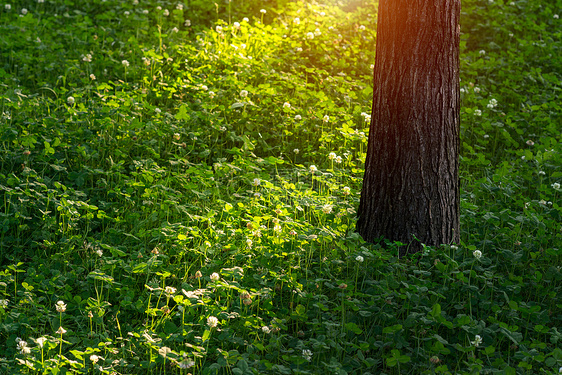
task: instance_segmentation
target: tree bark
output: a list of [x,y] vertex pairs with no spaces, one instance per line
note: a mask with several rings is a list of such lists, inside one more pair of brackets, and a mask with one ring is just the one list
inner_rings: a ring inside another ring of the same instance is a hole
[[422,250],[421,244],[436,245],[459,242],[459,152],[460,106],[459,83],[460,0],[380,0],[375,63],[373,104],[361,199],[358,214],[357,231],[369,243],[383,237],[392,241],[399,241],[407,245],[400,250],[401,255]]

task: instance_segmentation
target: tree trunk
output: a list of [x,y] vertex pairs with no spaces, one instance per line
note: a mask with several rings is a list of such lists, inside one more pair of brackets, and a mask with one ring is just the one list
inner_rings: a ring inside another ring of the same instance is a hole
[[436,245],[459,242],[459,180],[458,173],[460,100],[459,93],[459,34],[460,0],[380,0],[374,75],[374,96],[362,193],[358,214],[357,230],[366,241],[372,242],[382,237],[408,245],[400,249],[400,255],[416,252],[422,249],[421,244]]

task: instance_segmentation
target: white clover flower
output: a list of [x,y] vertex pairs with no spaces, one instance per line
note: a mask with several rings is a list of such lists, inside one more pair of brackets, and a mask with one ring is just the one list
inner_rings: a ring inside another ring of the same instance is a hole
[[267,11],[265,9],[261,9],[260,12],[260,13],[265,14],[266,14]]
[[243,20],[245,22],[249,22],[249,19],[246,17],[244,17]]
[[5,10],[11,10],[11,5],[9,4],[5,4]]
[[286,102],[283,104],[283,108],[285,109],[289,109],[291,107],[290,103]]
[[89,76],[91,80],[96,80],[96,76],[94,74],[90,74],[90,76]]
[[365,260],[364,259],[361,255],[359,255],[356,257],[356,261],[360,263],[361,263]]
[[330,160],[334,160],[337,156],[334,152],[330,152],[328,156],[329,161]]
[[221,32],[222,34],[223,28],[221,26],[217,25],[215,29],[216,29],[216,32],[220,34]]
[[497,105],[497,100],[495,99],[491,99],[488,104],[487,107],[490,108],[495,108]]
[[178,133],[174,133],[173,138],[175,141],[179,141],[181,137],[182,136]]
[[209,316],[207,319],[207,324],[212,328],[216,327],[218,324],[218,320],[217,318],[213,316]]
[[62,301],[58,301],[56,304],[56,311],[60,313],[61,313],[67,310],[66,309],[67,305]]
[[299,154],[300,150],[297,148],[296,148],[292,151],[296,154]]
[[327,115],[326,114],[323,118],[323,122],[325,122],[325,123],[329,122],[330,117]]
[[235,29],[239,29],[240,28],[240,24],[239,22],[235,22],[234,21],[233,26]]
[[176,7],[177,10],[183,10],[183,4],[177,4]]
[[165,16],[169,16],[169,12],[168,9],[164,9],[163,14]]
[[297,121],[302,119],[301,115],[297,115],[299,114],[295,115],[294,119],[297,120]]
[[159,11],[163,9],[162,8],[161,6],[157,6],[156,9],[157,10]]
[[484,50],[480,50],[479,53],[481,56],[485,55],[486,53],[486,51]]
[[306,38],[309,39],[314,39],[314,33],[310,32],[309,31],[306,35]]
[[175,27],[170,31],[173,33],[178,33],[179,31],[180,30],[176,27]]
[[534,141],[530,140],[527,140],[526,143],[527,145],[532,146],[535,144]]
[[474,87],[473,91],[476,93],[478,93],[482,90],[478,87]]
[[264,326],[260,329],[266,334],[269,334],[271,330],[270,329],[268,326]]
[[44,344],[47,340],[47,338],[45,337],[40,337],[35,340],[35,341],[41,349],[42,347],[43,349]]
[[482,343],[482,339],[480,335],[475,335],[475,339],[471,343],[473,346],[477,347]]
[[252,248],[253,242],[252,240],[248,238],[247,240],[246,238],[246,243],[248,247],[248,248]]
[[316,36],[320,36],[322,34],[319,28],[316,28],[314,32],[315,37]]
[[296,17],[295,19],[294,17],[293,23],[295,23],[297,25],[301,24],[300,23],[300,18]]
[[176,293],[177,289],[173,287],[169,286],[168,285],[165,289],[165,294],[170,295],[172,295]]
[[215,272],[216,273],[212,273],[210,277],[211,281],[215,282],[219,280],[220,279],[220,275],[219,274]]
[[296,50],[298,52],[302,52],[303,51],[302,47],[297,47]]
[[274,232],[279,233],[283,232],[282,231],[282,227],[278,224],[275,224],[274,229],[273,227]]
[[[555,19],[559,19],[559,15],[558,14],[554,14],[553,17]],[[562,371],[562,368],[561,369]]]
[[317,171],[317,167],[315,165],[311,165],[309,168],[309,169],[311,173],[315,173]]
[[252,185],[255,186],[255,187],[260,186],[261,182],[259,178],[254,178],[252,182]]
[[187,20],[184,22],[184,26],[189,27],[191,26],[191,20]]
[[216,94],[212,91],[209,91],[209,96],[212,100],[214,98]]
[[29,11],[25,8],[22,8],[21,13],[24,15],[26,15],[28,12]]
[[124,11],[124,14],[127,18],[130,14],[130,12],[128,11]]
[[104,252],[100,249],[99,249],[94,252],[100,257],[102,257],[103,253]]
[[95,364],[99,361],[100,357],[94,354],[93,353],[90,357],[90,360]]
[[67,99],[67,103],[71,105],[75,103],[75,101],[74,97],[70,96]]
[[359,30],[364,31],[366,29],[364,25],[360,25],[359,28]]
[[25,355],[30,353],[30,349],[27,345],[27,342],[23,340],[20,339],[17,343],[17,347],[20,352],[20,353]]
[[474,115],[477,116],[481,116],[482,114],[481,110],[477,109],[475,110],[474,111]]
[[302,355],[305,360],[310,362],[312,357],[313,353],[312,351],[308,349],[304,349],[302,352]]
[[188,369],[194,366],[195,365],[195,361],[185,359],[178,363],[178,367],[182,369]]
[[332,212],[333,206],[334,205],[326,204],[324,205],[323,205],[321,209],[324,214],[330,214]]
[[155,108],[154,111],[158,114],[162,113],[161,112],[161,109],[159,108]]
[[480,250],[476,250],[473,252],[473,256],[477,259],[480,259],[482,256],[482,252]]
[[62,327],[58,327],[60,328],[54,333],[59,334],[61,335],[66,333],[68,331],[66,330]]
[[126,67],[129,67],[130,65],[131,64],[127,61],[129,60],[122,60],[122,65]]
[[349,187],[348,186],[344,186],[342,190],[343,190],[343,194],[346,195],[350,195],[351,191]]
[[5,299],[1,300],[0,301],[0,307],[6,308],[8,306],[9,302],[9,300]]
[[208,89],[208,87],[206,85],[202,85],[201,88],[202,90],[207,91]]
[[559,190],[561,185],[559,185],[561,184],[557,182],[555,183],[554,183],[550,186],[556,190]]
[[335,161],[337,164],[341,164],[343,160],[341,156],[337,156],[335,159]]

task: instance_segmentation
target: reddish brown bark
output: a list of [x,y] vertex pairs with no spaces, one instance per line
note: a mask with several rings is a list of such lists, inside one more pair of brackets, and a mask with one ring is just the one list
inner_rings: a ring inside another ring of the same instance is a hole
[[358,214],[357,230],[366,241],[372,242],[382,237],[394,241],[400,241],[409,245],[401,250],[401,254],[419,251],[422,244],[433,245],[459,242],[459,183],[458,172],[460,99],[459,94],[459,34],[460,0],[380,0],[378,20],[373,105],[362,193]]

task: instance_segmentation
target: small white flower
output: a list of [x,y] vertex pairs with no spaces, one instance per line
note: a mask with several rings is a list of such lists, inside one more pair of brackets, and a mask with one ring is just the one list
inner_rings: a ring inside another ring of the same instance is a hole
[[260,329],[266,334],[269,334],[271,330],[270,329],[268,326],[264,326]]
[[323,122],[327,123],[328,121],[329,123],[329,119],[330,119],[328,115],[325,115],[323,118]]
[[482,252],[480,250],[476,250],[473,252],[473,256],[477,259],[480,259],[482,256]]
[[317,167],[315,165],[311,165],[309,168],[309,169],[311,173],[315,173],[317,171]]
[[92,80],[96,80],[96,76],[94,74],[90,74],[90,79]]
[[356,257],[356,261],[360,263],[361,263],[365,260],[364,259],[361,255],[359,255]]
[[93,353],[90,357],[90,360],[95,364],[99,361],[100,357],[94,354]]
[[212,91],[209,91],[209,96],[212,100],[214,98],[216,94]]
[[303,51],[302,47],[297,47],[296,50],[298,52],[302,52]]
[[302,351],[302,355],[305,360],[310,362],[313,354],[311,350],[307,349],[305,349]]
[[349,187],[348,186],[344,186],[342,190],[343,190],[343,194],[346,195],[350,195],[351,192]]
[[334,160],[337,156],[334,152],[330,152],[328,156],[329,161],[330,160]]
[[176,9],[179,10],[183,10],[183,4],[177,4]]
[[320,36],[321,34],[321,33],[320,29],[316,28],[314,32],[315,37],[316,36]]
[[473,89],[475,93],[478,93],[482,90],[478,87],[474,87],[474,89]]
[[481,116],[482,114],[481,110],[477,109],[475,110],[474,111],[474,115],[477,116]]
[[5,10],[11,10],[11,5],[9,4],[5,4]]
[[218,319],[216,317],[212,316],[211,316],[207,318],[207,324],[212,328],[216,327],[218,324]]
[[174,133],[173,138],[175,141],[179,141],[181,137],[182,136],[178,133]]
[[252,185],[255,186],[255,187],[260,186],[261,182],[259,178],[254,178],[252,182]]
[[173,33],[178,33],[179,31],[180,30],[176,27],[175,27],[170,31]]
[[234,21],[233,26],[235,29],[239,29],[240,28],[240,24],[239,22],[235,22]]
[[62,327],[58,327],[60,328],[54,333],[59,334],[61,335],[66,333],[68,331],[66,330]]
[[300,150],[297,148],[292,151],[296,154],[299,154]]
[[44,344],[47,340],[47,338],[45,337],[40,337],[35,340],[37,344],[38,344],[40,348],[43,348]]
[[488,104],[487,107],[490,108],[495,108],[497,105],[497,100],[495,99],[491,99]]
[[480,50],[479,53],[481,56],[485,55],[486,53],[486,51],[484,50]]
[[21,13],[24,15],[26,15],[28,12],[29,11],[25,8],[22,8]]
[[559,15],[558,14],[554,14],[553,17],[555,19],[559,19]]
[[124,14],[127,18],[130,14],[130,12],[128,11],[124,11]]
[[165,294],[170,295],[172,295],[176,293],[176,288],[169,286],[168,285],[165,289]]
[[220,279],[220,275],[219,274],[215,272],[216,273],[212,273],[210,277],[211,281],[213,281],[214,282],[219,280]]
[[8,306],[9,302],[9,300],[5,299],[1,300],[0,301],[0,307],[6,308]]
[[323,205],[321,209],[324,214],[330,214],[332,211],[333,205],[328,204],[324,204],[326,205]]
[[301,115],[297,115],[299,114],[295,115],[294,119],[297,120],[297,121],[302,119]]
[[335,161],[337,164],[341,164],[343,160],[341,156],[337,156],[335,159]]
[[223,29],[222,27],[217,25],[215,29],[216,29],[216,32],[220,34],[221,32],[222,34]]
[[182,369],[188,369],[194,366],[195,365],[195,361],[185,359],[178,363],[178,367]]
[[283,104],[283,108],[288,109],[291,107],[290,103],[286,102]]
[[314,33],[310,32],[309,31],[306,35],[306,38],[309,39],[314,39]]
[[296,17],[293,21],[293,23],[295,23],[297,25],[301,24],[300,23],[300,18]]
[[56,304],[56,311],[60,313],[64,312],[66,309],[67,305],[62,301],[58,301]]
[[102,257],[103,253],[104,252],[100,249],[99,249],[94,252],[100,257]]
[[164,9],[163,14],[165,16],[169,16],[169,12],[168,9]]
[[155,111],[158,115],[159,114],[161,113],[161,109],[159,108],[155,108],[154,112]]
[[75,101],[74,97],[70,96],[67,99],[67,103],[71,105],[75,103]]
[[131,64],[127,61],[129,60],[122,60],[122,65],[126,67],[129,67],[130,65]]
[[252,240],[248,238],[247,240],[246,238],[246,243],[248,247],[248,248],[252,248],[253,242]]
[[27,345],[27,342],[23,340],[20,339],[17,343],[18,350],[19,350],[21,354],[28,354],[30,353],[30,349]]
[[475,339],[471,343],[473,346],[477,347],[482,343],[482,339],[480,335],[475,335]]
[[265,9],[261,9],[260,12],[260,13],[265,14],[266,12],[266,10]]
[[559,185],[561,184],[557,182],[555,183],[554,183],[550,186],[556,190],[559,190],[561,185]]
[[359,28],[359,30],[364,31],[366,29],[364,25],[360,25]]
[[191,20],[187,20],[184,22],[184,26],[189,27],[191,26]]

